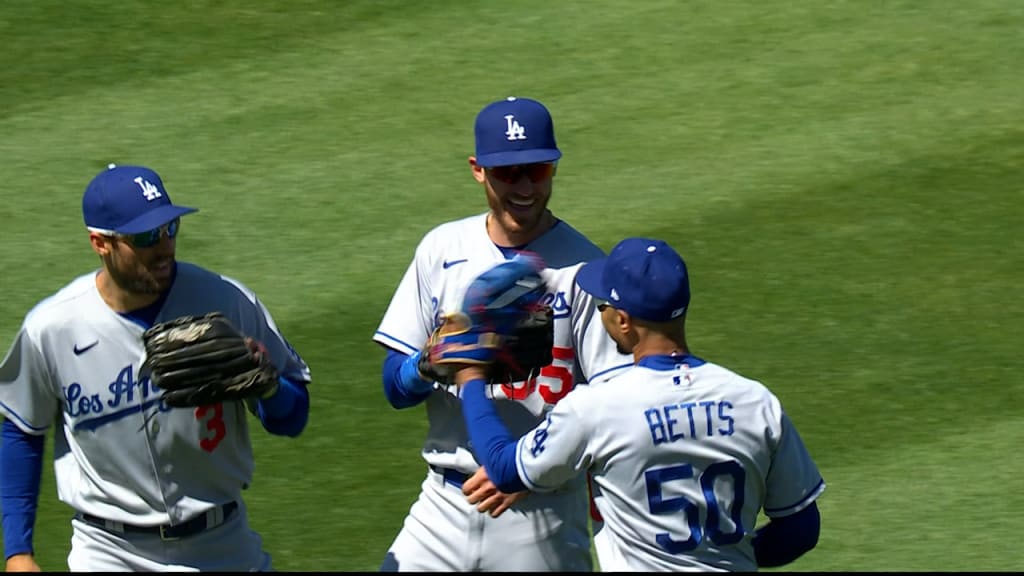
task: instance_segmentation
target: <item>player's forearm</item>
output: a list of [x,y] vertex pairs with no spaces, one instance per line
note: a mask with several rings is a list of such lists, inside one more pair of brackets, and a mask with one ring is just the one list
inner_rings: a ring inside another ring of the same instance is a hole
[[501,492],[512,493],[527,489],[519,476],[515,461],[517,441],[507,429],[490,400],[486,398],[484,380],[478,379],[465,383],[462,388],[462,408],[466,424],[476,457],[485,467],[489,478]]
[[271,397],[258,400],[257,409],[258,415],[265,429],[272,434],[293,437],[300,435],[304,429],[308,420],[309,406],[309,393],[307,387],[301,383],[294,383],[282,376],[277,390]]
[[385,395],[390,404],[397,409],[407,408],[418,405],[429,396],[433,388],[433,383],[421,378],[416,367],[418,358],[414,355],[409,356],[393,350],[388,350],[382,370],[382,381]]
[[0,446],[0,507],[2,507],[2,523],[5,559],[17,554],[33,553],[32,540],[40,487],[44,444],[45,437],[26,434],[10,421],[3,422]]
[[767,525],[757,530],[753,542],[755,557],[759,567],[776,567],[789,564],[816,546],[820,530],[820,516],[816,503],[812,502],[809,506],[793,515],[771,519]]

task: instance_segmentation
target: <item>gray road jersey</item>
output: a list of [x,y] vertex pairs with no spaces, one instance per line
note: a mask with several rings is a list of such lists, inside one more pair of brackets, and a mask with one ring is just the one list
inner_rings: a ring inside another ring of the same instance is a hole
[[710,362],[694,367],[680,364],[657,370],[638,365],[597,386],[578,388],[555,407],[541,426],[522,437],[517,444],[517,465],[520,477],[532,491],[549,491],[589,471],[592,475],[596,505],[604,520],[601,538],[594,541],[603,571],[671,571],[683,569],[756,571],[751,541],[759,511],[771,517],[793,514],[813,502],[826,487],[819,471],[777,398],[763,385]]
[[[148,378],[138,377],[144,353],[141,337],[145,327],[112,311],[99,296],[94,272],[79,277],[29,312],[0,368],[0,411],[28,434],[43,434],[56,419],[54,458],[58,497],[78,511],[113,520],[144,525],[183,521],[215,504],[236,499],[252,479],[253,463],[245,404],[239,402],[194,409],[164,407]],[[178,263],[176,278],[156,322],[191,314],[221,311],[243,332],[264,342],[281,374],[294,381],[309,382],[309,368],[281,335],[267,310],[250,290],[238,282],[187,263]]]

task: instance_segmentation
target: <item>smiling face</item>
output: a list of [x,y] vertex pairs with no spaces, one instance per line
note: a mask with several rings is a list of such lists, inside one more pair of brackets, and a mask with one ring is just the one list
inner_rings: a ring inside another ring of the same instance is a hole
[[476,157],[470,157],[469,162],[472,167],[474,178],[485,187],[490,211],[488,222],[488,233],[495,243],[502,246],[520,246],[533,241],[549,229],[555,222],[554,216],[546,209],[551,196],[555,167],[552,163],[484,168],[476,164]]

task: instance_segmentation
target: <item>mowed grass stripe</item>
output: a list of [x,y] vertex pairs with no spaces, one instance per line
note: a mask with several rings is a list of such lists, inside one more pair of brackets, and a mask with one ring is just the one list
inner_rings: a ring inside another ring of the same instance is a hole
[[1013,456],[1024,442],[1024,419],[1017,417],[979,420],[952,413],[943,428],[933,427],[932,442],[900,448],[879,442],[872,447],[873,458],[822,470],[829,485],[819,502],[822,513],[822,532],[818,549],[792,566],[796,570],[857,571],[1018,571],[1024,569],[1024,556],[1014,542],[1022,527],[1018,512],[1024,504],[1024,495],[1012,488],[1024,472],[1024,462]]
[[[140,128],[114,146],[105,138],[90,140],[97,151],[77,160],[90,166],[76,171],[89,174],[109,158],[161,156],[173,176],[178,200],[230,213],[253,225],[252,230],[229,234],[223,246],[225,253],[251,242],[259,230],[277,226],[284,240],[304,241],[310,233],[323,240],[322,230],[353,230],[345,236],[346,263],[372,264],[354,267],[375,272],[399,270],[402,258],[389,258],[388,249],[405,256],[428,222],[442,221],[460,201],[477,197],[462,161],[467,149],[466,120],[417,126],[415,119],[438,117],[419,101],[413,111],[391,115],[411,122],[375,122],[370,101],[349,102],[344,79],[317,84],[331,64],[318,67],[310,60],[298,73],[293,62],[281,65],[281,74],[255,75],[217,70],[186,75],[174,84],[130,92],[137,108],[123,109],[117,121]],[[714,160],[700,156],[639,168],[655,159],[636,159],[644,139],[624,146],[621,171],[603,163],[609,175],[598,172],[595,185],[582,180],[594,155],[583,150],[568,153],[554,206],[571,221],[589,222],[589,213],[631,187],[642,171],[651,183],[630,198],[635,210],[657,225],[679,217],[670,210],[656,210],[661,205],[684,204],[683,216],[698,218],[718,203],[733,204],[746,197],[785,193],[815,193],[816,179],[859,170],[872,161],[891,165],[922,145],[938,142],[944,126],[937,120],[959,111],[958,131],[982,133],[1019,110],[1012,85],[986,96],[1002,105],[998,114],[964,106],[978,100],[980,88],[972,85],[945,92],[924,106],[916,101],[853,116],[806,122],[803,127],[732,138],[707,147]],[[29,143],[18,147],[20,157],[51,165],[70,128],[99,135],[111,121],[101,111],[113,109],[130,95],[120,91],[102,91],[69,117],[51,113],[52,125],[33,123],[28,132],[11,131],[10,139]],[[26,200],[30,214],[49,214],[58,223],[76,227],[77,209],[53,213],[54,198],[77,199],[80,185],[69,189],[57,178],[36,184],[40,191]],[[380,195],[379,173],[364,170],[409,145],[415,150],[455,149],[464,151],[447,158],[396,158],[399,184]],[[694,132],[680,126],[650,133],[667,134],[681,141],[713,141],[713,133]],[[884,129],[920,108],[927,110],[894,136]],[[303,271],[317,266],[321,252],[310,254],[311,262],[290,258],[281,260]],[[632,221],[625,219],[611,230],[625,236]],[[301,103],[293,99],[294,85],[308,87]],[[423,197],[445,199],[443,208],[421,201]],[[72,159],[51,173],[69,173]],[[820,145],[815,135],[827,135],[833,145]],[[402,176],[403,165],[422,177]],[[177,126],[162,122],[166,115],[178,119]],[[198,242],[210,236],[201,226]],[[606,227],[605,232],[607,245],[615,240]],[[407,209],[418,200],[423,210]],[[210,86],[207,92],[197,91],[196,86]],[[341,108],[350,114],[331,114]],[[427,140],[440,140],[434,148]]]
[[762,379],[781,395],[824,463],[862,461],[875,445],[927,444],[951,412],[981,417],[1012,414],[1022,391],[1013,385],[1020,339],[1009,336],[1024,315],[1015,301],[1024,255],[1010,254],[1020,193],[1014,183],[1016,168],[1024,157],[1024,135],[1011,133],[986,141],[966,142],[848,182],[835,182],[805,195],[752,203],[731,213],[722,212],[696,228],[659,229],[689,253],[695,294],[687,327],[693,346],[728,365]]

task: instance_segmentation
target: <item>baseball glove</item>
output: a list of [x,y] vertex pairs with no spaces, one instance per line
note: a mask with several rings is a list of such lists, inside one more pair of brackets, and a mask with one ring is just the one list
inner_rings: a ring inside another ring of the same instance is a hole
[[441,324],[431,335],[420,358],[420,372],[429,379],[447,384],[454,383],[454,372],[463,365],[485,365],[493,378],[505,373],[522,374],[550,363],[553,332],[550,308],[538,305],[545,292],[545,285],[538,273],[544,266],[543,261],[534,255],[521,254],[484,272],[469,285],[460,311],[446,315]]
[[[552,363],[552,348],[554,343],[553,326],[553,309],[549,306],[541,306],[527,314],[516,326],[511,335],[506,338],[503,346],[498,349],[496,357],[487,370],[489,381],[493,383],[508,383],[525,381],[537,375],[540,369]],[[444,367],[431,364],[429,349],[442,339],[445,330],[451,330],[455,327],[446,323],[433,332],[423,352],[420,356],[418,368],[421,375],[425,380],[450,385],[455,384],[453,371]]]
[[146,357],[142,369],[143,374],[149,374],[153,384],[162,390],[162,400],[166,405],[174,407],[193,407],[252,398],[261,398],[270,394],[278,387],[278,374],[262,344],[238,331],[222,313],[216,312],[200,316],[186,316],[154,325],[143,334]]

